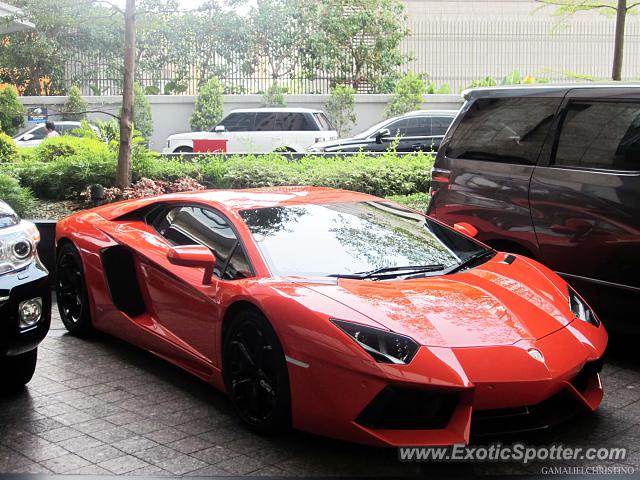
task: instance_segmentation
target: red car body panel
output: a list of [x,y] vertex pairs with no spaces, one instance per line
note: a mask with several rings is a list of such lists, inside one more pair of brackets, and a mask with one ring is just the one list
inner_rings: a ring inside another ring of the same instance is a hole
[[[293,427],[349,441],[378,445],[439,445],[469,442],[474,412],[538,404],[561,392],[568,392],[586,410],[596,410],[604,393],[597,373],[590,376],[585,387],[578,389],[572,382],[587,363],[601,359],[608,341],[605,330],[574,318],[569,307],[566,282],[541,264],[521,256],[509,264],[501,252],[481,266],[451,275],[393,282],[320,278],[274,278],[239,213],[242,209],[314,203],[382,201],[377,197],[351,192],[315,188],[287,187],[274,189],[196,192],[121,202],[86,211],[58,223],[57,243],[72,242],[81,253],[94,327],[157,354],[223,390],[221,341],[226,312],[243,301],[257,307],[273,326],[288,359]],[[203,269],[172,265],[166,257],[171,246],[147,224],[120,217],[158,202],[212,206],[227,216],[243,242],[256,276],[230,282],[214,277],[212,285],[202,285]],[[355,421],[371,401],[387,387],[455,392],[459,398],[445,428],[393,430],[367,427]],[[136,271],[147,311],[133,319],[114,306],[99,252],[113,245],[123,245],[134,251]],[[389,330],[413,337],[421,346],[409,365],[377,364],[360,346],[328,320],[333,318]],[[529,350],[537,349],[544,358],[534,359]]]

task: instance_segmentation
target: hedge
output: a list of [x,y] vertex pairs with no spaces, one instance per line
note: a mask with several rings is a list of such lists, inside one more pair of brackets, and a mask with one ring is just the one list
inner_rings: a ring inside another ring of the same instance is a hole
[[[396,195],[403,196],[428,192],[433,161],[432,155],[419,152],[409,155],[399,156],[392,152],[377,156],[369,156],[365,153],[344,157],[307,156],[299,160],[291,160],[285,155],[275,153],[263,156],[217,155],[197,157],[191,161],[161,158],[138,144],[134,150],[132,170],[134,181],[144,178],[172,181],[185,177],[190,177],[210,188],[243,188],[298,185],[323,186],[358,191],[384,197]],[[31,189],[39,198],[54,199],[75,198],[90,185],[101,184],[106,187],[114,186],[117,158],[117,145],[107,145],[96,138],[84,138],[62,137],[45,141],[42,145],[28,152],[22,150],[16,162],[2,166],[19,179],[22,185]]]

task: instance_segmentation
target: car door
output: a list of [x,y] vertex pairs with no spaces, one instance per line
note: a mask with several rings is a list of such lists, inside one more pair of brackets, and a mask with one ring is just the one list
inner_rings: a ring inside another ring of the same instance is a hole
[[385,129],[389,131],[389,135],[382,136],[379,141],[376,138],[377,134],[375,133],[368,137],[367,146],[362,149],[368,151],[383,152],[391,148],[395,148],[396,151],[400,152],[413,151],[408,149],[409,143],[402,139],[407,136],[407,132],[410,122],[410,118],[402,118],[395,120],[381,128],[381,131]]
[[275,129],[282,127],[276,125],[277,112],[256,112],[255,124],[248,141],[241,145],[242,150],[238,151],[257,153],[266,153],[271,152],[278,148],[281,144],[282,138],[282,132]]
[[237,153],[246,152],[247,146],[251,145],[252,137],[252,131],[254,128],[254,123],[256,114],[253,112],[234,112],[227,116],[219,125],[224,127],[224,132],[214,132],[215,138],[224,143],[224,151],[227,153]]
[[472,223],[479,230],[478,239],[500,249],[511,249],[516,244],[533,253],[537,248],[529,207],[529,183],[536,163],[564,94],[551,92],[511,97],[480,97],[466,105],[461,119],[449,137],[448,142],[438,152],[432,183],[432,198],[428,213],[451,225],[460,222]]
[[579,286],[600,314],[612,309],[616,311],[636,317],[640,292],[640,155],[640,96],[635,89],[617,89],[577,89],[569,92],[565,101],[554,141],[554,146],[549,155],[536,169],[532,178],[530,195],[533,221],[539,245],[540,260]]
[[402,152],[423,151],[431,151],[431,129],[432,131],[431,118],[428,116],[422,116],[418,115],[407,118],[408,121],[401,138],[397,150]]
[[202,271],[191,268],[171,265],[164,254],[142,262],[140,266],[145,289],[149,298],[153,317],[158,324],[199,356],[214,360],[218,342],[213,333],[218,330],[215,324],[222,321],[222,313],[220,309],[220,297],[224,294],[226,282],[253,275],[243,247],[230,223],[221,213],[207,207],[195,205],[170,205],[156,213],[150,222],[153,229],[164,243],[172,246],[195,245],[204,245],[212,251],[216,258],[213,283],[209,286],[202,286]]

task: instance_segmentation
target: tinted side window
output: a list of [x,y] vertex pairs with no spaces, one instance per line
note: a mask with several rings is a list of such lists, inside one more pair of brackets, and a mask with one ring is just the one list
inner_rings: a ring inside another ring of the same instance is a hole
[[535,164],[544,141],[559,104],[559,98],[480,98],[472,104],[454,133],[446,153],[447,157],[475,160],[481,160],[528,165]]
[[[176,207],[170,209],[153,223],[156,230],[173,245],[203,245],[209,248],[214,254],[216,258],[216,263],[214,273],[221,278],[223,270],[230,256],[239,250],[238,254],[243,256],[243,251],[234,232],[226,220],[222,217],[210,210],[197,207]],[[251,271],[245,258],[236,260],[238,271]],[[234,273],[230,271],[224,278],[239,278],[234,276],[228,277]]]
[[453,121],[453,117],[432,117],[432,131],[431,135],[436,136],[444,136],[449,127]]
[[275,124],[275,130],[280,131],[302,131],[317,130],[307,119],[305,114],[301,113],[287,112],[276,113]]
[[220,125],[224,126],[227,131],[231,132],[250,131],[252,128],[255,115],[254,113],[232,113],[220,122]]
[[275,127],[276,113],[260,112],[256,113],[256,117],[254,131],[274,131]]
[[431,135],[431,121],[430,117],[423,116],[425,117],[414,117],[409,119],[408,126],[405,131],[406,136],[415,137],[422,137]]
[[392,138],[398,137],[402,137],[407,136],[407,132],[410,123],[410,119],[401,119],[390,124],[384,128],[389,129]]
[[568,105],[561,130],[555,161],[557,165],[628,171],[640,171],[640,103],[604,102],[573,102]]

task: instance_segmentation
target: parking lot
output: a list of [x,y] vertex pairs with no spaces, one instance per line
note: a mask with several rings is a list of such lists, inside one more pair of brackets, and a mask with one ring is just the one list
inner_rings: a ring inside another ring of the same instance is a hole
[[[54,319],[50,333],[40,348],[39,362],[35,377],[25,391],[0,399],[0,471],[7,473],[29,473],[227,476],[232,475],[303,476],[414,476],[432,472],[458,474],[472,471],[476,473],[540,473],[541,464],[527,465],[477,463],[464,465],[399,463],[395,449],[383,450],[351,445],[298,432],[275,438],[261,437],[250,432],[240,423],[223,395],[190,375],[147,353],[109,337],[99,336],[90,341],[74,338],[66,333],[54,309]],[[640,468],[640,366],[631,360],[637,350],[617,342],[604,369],[605,400],[596,414],[576,419],[571,426],[505,441],[521,440],[537,444],[560,442],[567,446],[590,447],[627,447],[630,453],[622,464]],[[564,462],[557,465],[571,467],[585,464]],[[596,462],[591,465],[611,466],[613,462]]]

